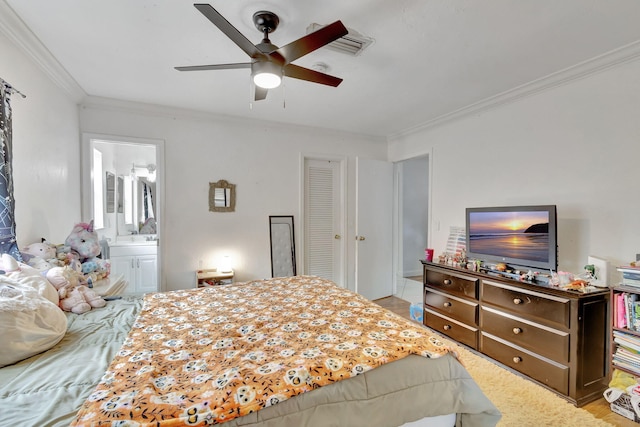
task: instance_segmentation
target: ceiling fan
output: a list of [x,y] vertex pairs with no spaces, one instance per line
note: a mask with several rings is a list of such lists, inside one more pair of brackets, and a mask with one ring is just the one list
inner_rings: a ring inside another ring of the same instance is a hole
[[261,43],[254,45],[209,4],[193,4],[197,9],[226,35],[251,58],[250,62],[238,63],[174,67],[179,71],[195,71],[250,68],[255,86],[255,101],[266,99],[268,90],[279,86],[283,76],[336,87],[341,83],[342,79],[317,71],[293,64],[293,61],[348,34],[346,27],[339,21],[335,22],[279,48],[270,42],[268,34],[276,30],[280,20],[276,14],[268,11],[258,11],[253,16],[253,21],[257,29],[262,32],[264,37]]

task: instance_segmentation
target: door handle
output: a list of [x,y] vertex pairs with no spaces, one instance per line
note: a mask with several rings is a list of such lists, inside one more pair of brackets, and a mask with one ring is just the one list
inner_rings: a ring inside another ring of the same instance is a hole
[[364,241],[365,239],[365,237],[363,236],[355,236],[356,240],[360,241]]
[[339,239],[342,237],[338,234],[337,233],[334,237],[334,239]]

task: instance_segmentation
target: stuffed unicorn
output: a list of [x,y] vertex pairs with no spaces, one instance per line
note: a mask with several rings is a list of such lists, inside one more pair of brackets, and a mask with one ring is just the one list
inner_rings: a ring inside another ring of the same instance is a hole
[[72,231],[66,239],[64,244],[70,247],[71,253],[81,264],[81,270],[84,275],[92,278],[93,281],[102,279],[108,276],[110,271],[110,263],[106,260],[98,258],[101,251],[97,234],[94,229],[93,219],[88,223],[79,223],[75,225]]

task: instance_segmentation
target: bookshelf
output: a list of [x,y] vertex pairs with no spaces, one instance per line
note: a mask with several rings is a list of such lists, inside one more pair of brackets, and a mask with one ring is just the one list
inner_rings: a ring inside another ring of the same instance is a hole
[[611,313],[611,326],[612,326],[610,359],[612,370],[617,369],[640,378],[640,287],[626,285],[622,284],[611,288],[611,295],[610,299],[612,308]]

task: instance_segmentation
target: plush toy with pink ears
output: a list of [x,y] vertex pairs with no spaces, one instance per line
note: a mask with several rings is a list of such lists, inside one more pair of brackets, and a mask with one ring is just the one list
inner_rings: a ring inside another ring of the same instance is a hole
[[70,247],[72,253],[78,260],[81,264],[82,273],[86,275],[93,274],[98,280],[108,276],[110,271],[110,263],[106,260],[98,258],[101,252],[98,235],[94,228],[93,219],[88,223],[79,223],[75,225],[72,231],[66,239],[64,244]]

